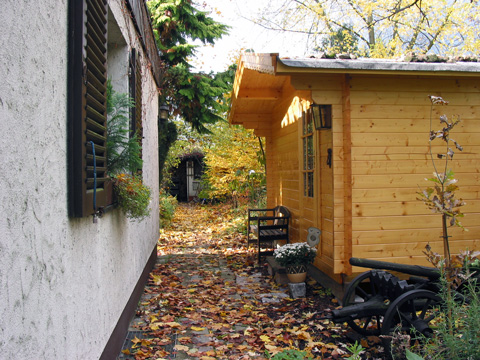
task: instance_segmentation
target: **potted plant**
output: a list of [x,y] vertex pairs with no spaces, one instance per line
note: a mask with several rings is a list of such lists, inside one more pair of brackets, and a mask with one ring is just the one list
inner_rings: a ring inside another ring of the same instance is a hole
[[107,83],[107,168],[110,175],[120,174],[124,172],[135,173],[142,168],[142,160],[141,156],[142,148],[137,133],[130,135],[129,121],[130,123],[129,114],[130,108],[134,107],[134,103],[127,93],[119,93],[114,90],[109,79]]
[[141,145],[137,134],[130,135],[129,122],[129,109],[134,106],[133,100],[125,93],[117,93],[112,87],[110,79],[107,83],[107,164],[108,174],[113,184],[113,191],[119,206],[128,218],[142,220],[150,214],[149,206],[151,190],[143,184],[141,174],[139,171],[142,167],[141,149]]
[[142,220],[149,215],[150,211],[149,207],[150,197],[150,189],[143,184],[140,178],[129,174],[121,173],[113,176],[114,186],[114,190],[118,199],[118,204],[128,218],[136,219],[141,221]]
[[316,249],[311,247],[306,242],[287,244],[279,248],[274,251],[274,257],[277,263],[286,268],[287,274],[291,282],[303,282],[306,277],[307,268],[306,267],[308,264],[312,263],[316,255]]

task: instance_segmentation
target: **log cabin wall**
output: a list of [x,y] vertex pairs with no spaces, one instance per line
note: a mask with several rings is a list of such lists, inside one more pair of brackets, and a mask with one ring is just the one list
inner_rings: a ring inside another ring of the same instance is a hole
[[[237,76],[233,110],[230,116],[231,123],[254,129],[256,134],[266,138],[267,172],[267,194],[269,207],[283,204],[292,212],[291,241],[305,241],[308,227],[314,226],[323,230],[314,265],[339,283],[348,280],[343,275],[350,276],[365,269],[352,268],[348,262],[351,256],[409,264],[428,265],[422,252],[428,242],[436,252],[443,253],[441,216],[430,212],[422,202],[416,199],[418,191],[431,185],[423,179],[432,176],[434,169],[429,156],[430,102],[428,95],[442,96],[451,103],[447,107],[434,106],[432,114],[432,126],[435,131],[440,128],[439,115],[460,115],[462,122],[452,131],[452,137],[465,147],[463,152],[457,151],[450,166],[456,174],[460,188],[458,195],[468,203],[462,210],[466,215],[461,221],[469,231],[465,232],[458,228],[449,228],[452,252],[480,248],[480,187],[479,183],[480,163],[480,86],[477,72],[452,72],[447,75],[422,71],[417,74],[391,71],[366,71],[359,72],[333,69],[321,70],[305,66],[276,68],[275,56],[260,56],[259,71],[240,67]],[[332,129],[314,131],[315,165],[313,198],[304,197],[303,173],[302,112],[309,108],[312,103],[332,106]],[[433,153],[446,152],[442,142],[438,141],[439,146],[434,146]],[[331,165],[327,164],[329,148],[332,154]]]
[[[288,207],[292,214],[291,231],[291,241],[306,241],[307,229],[312,226],[322,229],[322,241],[318,248],[318,254],[314,265],[340,282],[339,274],[344,271],[344,205],[345,193],[343,189],[344,175],[343,146],[343,76],[333,75],[328,77],[308,76],[286,80],[282,89],[281,98],[274,108],[271,125],[271,132],[266,138],[267,168],[267,193],[270,208],[280,203]],[[306,112],[312,102],[312,97],[315,102],[321,104],[332,104],[334,129],[314,131],[315,163],[314,198],[304,196],[302,173],[302,112]],[[328,149],[333,149],[332,166],[327,165]],[[334,172],[340,184],[334,186]]]
[[[466,232],[459,228],[449,228],[452,254],[461,250],[479,248],[480,222],[479,186],[480,114],[480,89],[478,80],[468,78],[371,76],[353,76],[350,83],[352,158],[352,256],[403,263],[428,265],[422,252],[428,242],[437,253],[443,253],[441,219],[440,214],[432,214],[421,201],[416,200],[419,189],[425,189],[429,184],[423,178],[431,178],[434,169],[428,154],[428,142],[430,127],[430,101],[427,95],[439,95],[451,103],[447,106],[434,106],[432,116],[434,131],[441,128],[439,120],[440,115],[445,114],[449,117],[457,113],[463,121],[452,132],[451,137],[464,146],[464,152],[456,151],[453,162],[448,166],[455,172],[459,187],[458,195],[468,203],[462,209],[466,216],[460,221],[470,231]],[[433,153],[445,153],[444,147],[435,145]],[[442,162],[437,162],[438,169],[443,169]],[[441,145],[443,141],[437,140],[432,143]]]
[[[305,226],[305,222],[310,222],[313,227],[312,207],[304,201],[301,195],[301,182],[299,176],[301,161],[299,129],[302,119],[302,112],[307,110],[311,102],[309,91],[297,91],[290,85],[290,77],[286,77],[281,98],[276,105],[273,111],[272,117],[271,134],[266,137],[267,171],[267,193],[269,208],[281,204],[287,207],[291,213],[290,232],[291,241],[305,241],[305,236],[302,240],[302,230]],[[311,216],[306,216],[307,212]]]
[[[430,125],[430,102],[427,95],[440,95],[451,102],[447,107],[433,107],[433,129],[439,128],[439,115],[461,114],[462,121],[451,135],[465,147],[465,152],[457,152],[451,165],[459,180],[460,189],[459,194],[470,205],[463,210],[468,216],[461,222],[472,231],[465,232],[458,228],[450,228],[453,252],[479,247],[479,224],[478,176],[479,166],[478,159],[479,141],[475,141],[476,133],[480,131],[479,113],[480,97],[477,83],[472,80],[435,79],[418,77],[326,75],[297,75],[285,83],[282,93],[282,102],[275,108],[270,135],[267,139],[268,194],[270,205],[283,204],[292,210],[292,241],[304,241],[309,225],[322,229],[322,239],[314,265],[337,281],[341,273],[352,274],[347,260],[352,256],[410,264],[427,264],[422,252],[428,241],[437,252],[442,252],[440,216],[429,212],[421,201],[416,200],[418,190],[428,185],[424,178],[432,176],[433,168],[428,153],[428,137]],[[314,200],[304,197],[300,169],[302,157],[300,109],[308,105],[311,97],[316,104],[332,104],[333,120],[332,130],[315,131],[316,164]],[[327,165],[328,149],[332,149],[332,168]],[[435,147],[435,153],[441,151],[443,147]],[[352,269],[357,272],[363,269]]]

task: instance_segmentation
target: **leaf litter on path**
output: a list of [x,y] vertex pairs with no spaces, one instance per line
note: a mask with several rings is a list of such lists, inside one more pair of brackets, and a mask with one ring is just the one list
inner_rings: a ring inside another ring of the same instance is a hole
[[[233,230],[238,220],[227,205],[206,206],[187,204],[179,204],[172,224],[161,232],[158,244],[158,258],[138,307],[133,327],[142,333],[142,339],[134,338],[118,359],[146,360],[151,359],[265,359],[288,348],[304,350],[314,359],[337,359],[350,356],[346,348],[349,343],[346,327],[337,325],[326,319],[325,315],[338,305],[332,295],[313,280],[308,280],[306,298],[291,299],[285,286],[277,285],[268,274],[266,265],[257,265],[255,247],[247,247],[246,236]],[[363,339],[362,345],[369,348],[365,359],[380,359],[382,348],[374,346],[379,338]]]

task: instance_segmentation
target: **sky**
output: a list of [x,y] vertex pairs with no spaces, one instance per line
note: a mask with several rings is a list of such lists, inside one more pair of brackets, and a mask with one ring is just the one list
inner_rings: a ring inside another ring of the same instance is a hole
[[202,3],[206,4],[205,10],[212,10],[211,17],[215,20],[225,24],[231,26],[229,35],[224,37],[216,42],[214,47],[208,46],[199,48],[198,53],[198,63],[193,63],[196,69],[200,71],[208,72],[212,71],[217,72],[225,70],[232,62],[232,57],[242,49],[252,49],[258,53],[278,53],[282,56],[300,56],[304,55],[305,47],[305,40],[304,36],[294,35],[276,31],[268,30],[254,23],[248,19],[259,17],[262,9],[280,4],[284,2],[283,0],[198,0],[198,3]]

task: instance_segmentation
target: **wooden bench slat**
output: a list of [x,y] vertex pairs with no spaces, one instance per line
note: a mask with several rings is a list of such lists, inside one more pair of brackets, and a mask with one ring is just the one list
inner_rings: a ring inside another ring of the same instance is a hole
[[[285,240],[289,243],[289,225],[290,213],[286,207],[282,206],[278,206],[272,209],[248,209],[248,222],[247,227],[248,233],[247,237],[248,243],[256,242],[258,247],[258,259],[260,263],[261,254],[267,254],[266,250],[261,252],[262,244],[271,243],[277,240]],[[256,238],[256,239],[249,237],[253,234]],[[272,251],[267,252],[272,254]]]

